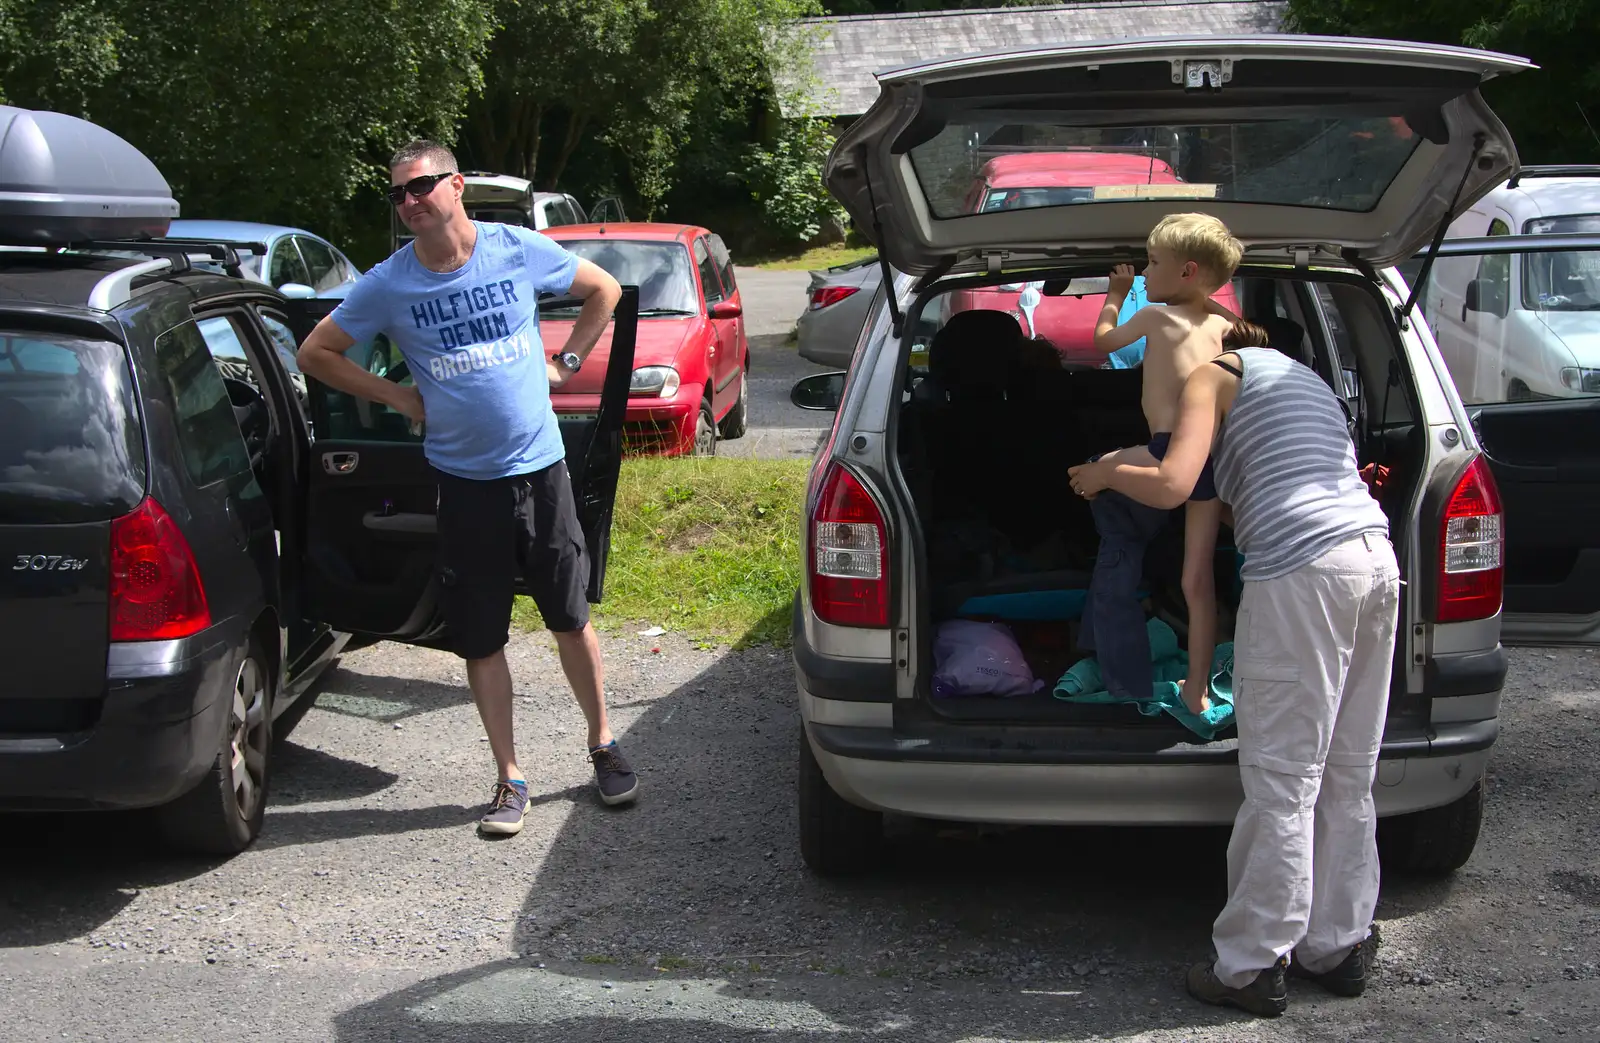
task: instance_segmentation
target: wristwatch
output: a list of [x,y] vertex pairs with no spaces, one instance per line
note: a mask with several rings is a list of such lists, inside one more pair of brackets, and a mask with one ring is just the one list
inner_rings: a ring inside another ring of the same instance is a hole
[[573,373],[577,373],[580,369],[582,364],[582,358],[573,352],[565,352],[555,356],[555,360]]

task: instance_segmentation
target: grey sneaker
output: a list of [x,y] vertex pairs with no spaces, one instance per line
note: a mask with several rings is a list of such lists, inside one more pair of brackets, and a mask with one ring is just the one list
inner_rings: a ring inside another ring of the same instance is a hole
[[1364,992],[1373,968],[1381,941],[1378,925],[1374,922],[1369,929],[1369,936],[1355,946],[1338,966],[1321,974],[1313,973],[1295,961],[1291,963],[1288,972],[1289,976],[1315,982],[1334,995],[1353,998],[1361,996]]
[[521,832],[528,801],[526,795],[516,787],[507,782],[501,781],[496,784],[489,807],[478,823],[482,833],[500,835],[513,835]]
[[615,740],[608,744],[590,750],[589,759],[594,766],[596,781],[602,801],[608,805],[619,805],[631,802],[637,798],[638,784],[636,774],[621,753]]
[[1212,962],[1198,963],[1189,969],[1186,982],[1189,993],[1198,1000],[1215,1006],[1231,1006],[1262,1017],[1278,1017],[1287,1010],[1286,958],[1280,958],[1275,965],[1260,972],[1256,978],[1240,989],[1225,986],[1216,976]]

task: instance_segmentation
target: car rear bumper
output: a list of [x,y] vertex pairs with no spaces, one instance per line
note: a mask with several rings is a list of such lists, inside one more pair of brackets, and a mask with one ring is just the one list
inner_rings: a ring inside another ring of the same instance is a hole
[[[878,810],[940,820],[1045,825],[1221,825],[1233,822],[1243,798],[1235,752],[1201,749],[1205,755],[1124,757],[1113,762],[1087,751],[1037,750],[1031,758],[974,744],[905,738],[888,729],[846,727],[806,722],[811,747],[831,787],[848,802]],[[1385,743],[1374,791],[1380,817],[1444,806],[1467,793],[1485,771],[1489,749],[1498,734],[1498,721],[1443,726],[1426,735]]]
[[803,311],[796,324],[796,347],[800,357],[816,364],[842,369],[849,368],[868,313],[853,303],[857,294],[827,308]]
[[244,622],[230,619],[186,640],[113,644],[108,659],[108,677],[97,720],[85,730],[51,734],[0,734],[0,810],[118,809],[155,806],[177,798],[197,784],[217,756],[246,634]]

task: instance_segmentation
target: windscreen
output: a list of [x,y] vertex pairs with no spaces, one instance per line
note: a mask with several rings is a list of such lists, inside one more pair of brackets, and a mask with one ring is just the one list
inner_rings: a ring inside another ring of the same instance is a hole
[[[609,273],[622,285],[637,285],[640,290],[640,318],[656,318],[698,314],[699,306],[688,251],[681,243],[633,241],[610,239],[562,239],[559,244],[581,258],[591,261]],[[559,311],[547,310],[546,314],[576,313],[576,308],[564,308]]]
[[[987,210],[1086,205],[1146,198],[1189,198],[1365,212],[1373,209],[1421,141],[1401,116],[1283,119],[1146,126],[1085,126],[1044,115],[1026,122],[949,122],[935,137],[909,150],[917,178],[936,218],[946,219]],[[996,191],[994,174],[1006,174],[1013,191]]]
[[[1548,253],[1530,253],[1523,256],[1524,280],[1522,296],[1524,307],[1544,311],[1575,311],[1600,312],[1600,251],[1574,250]],[[1524,231],[1530,234],[1547,234],[1600,233],[1600,214],[1546,217],[1527,221]],[[1590,328],[1600,334],[1600,321]]]

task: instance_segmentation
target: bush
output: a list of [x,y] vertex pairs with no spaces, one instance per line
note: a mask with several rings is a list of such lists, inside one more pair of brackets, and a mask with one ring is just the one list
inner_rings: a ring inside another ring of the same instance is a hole
[[814,117],[784,121],[783,129],[770,147],[754,145],[745,153],[744,178],[772,231],[783,240],[805,243],[815,239],[829,220],[843,218],[843,210],[828,191],[823,180],[823,169],[834,139],[827,120]]

